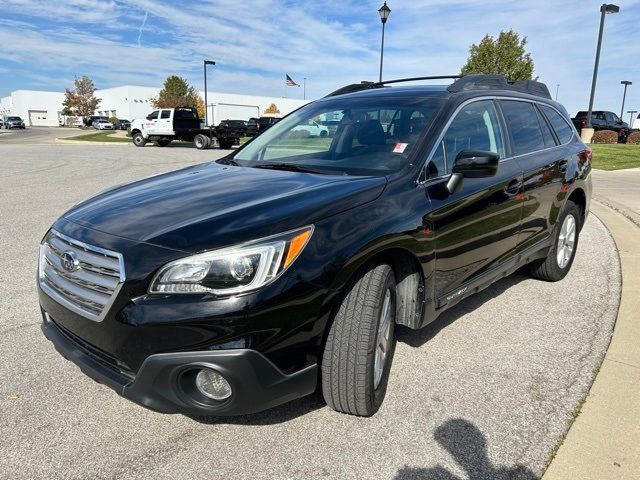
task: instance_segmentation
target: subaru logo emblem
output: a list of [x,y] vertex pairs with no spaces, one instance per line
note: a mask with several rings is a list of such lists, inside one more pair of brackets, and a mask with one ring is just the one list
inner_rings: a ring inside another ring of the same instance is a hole
[[62,268],[68,272],[73,272],[79,268],[79,261],[76,254],[72,251],[65,251],[62,255],[60,259]]

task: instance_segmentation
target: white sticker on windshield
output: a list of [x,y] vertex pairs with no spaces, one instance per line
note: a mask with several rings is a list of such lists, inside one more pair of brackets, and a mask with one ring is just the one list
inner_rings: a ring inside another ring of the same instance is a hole
[[394,149],[393,148],[393,153],[404,153],[404,152],[408,145],[408,143],[404,143],[398,142],[397,144],[396,142]]

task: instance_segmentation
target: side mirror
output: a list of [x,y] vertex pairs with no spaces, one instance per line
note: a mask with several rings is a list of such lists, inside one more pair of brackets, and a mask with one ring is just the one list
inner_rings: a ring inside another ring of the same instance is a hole
[[463,178],[482,178],[495,176],[497,172],[500,158],[498,154],[492,152],[463,150],[456,157],[452,170],[452,174],[447,184],[447,190],[452,194],[459,192],[462,187]]
[[147,115],[149,116],[146,116],[146,120],[151,120],[151,115]]

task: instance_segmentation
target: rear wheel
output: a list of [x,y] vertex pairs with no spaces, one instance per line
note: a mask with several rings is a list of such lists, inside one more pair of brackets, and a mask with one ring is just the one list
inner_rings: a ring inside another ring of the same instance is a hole
[[197,134],[194,139],[194,144],[196,148],[200,150],[205,149],[207,149],[209,146],[210,139],[204,135],[202,134]]
[[322,363],[322,389],[325,400],[330,407],[337,411],[360,416],[371,416],[379,409],[385,397],[390,369],[395,348],[395,338],[396,288],[394,275],[390,266],[386,264],[371,264],[361,270],[349,285],[331,326],[325,347]]
[[221,149],[231,149],[233,146],[233,141],[231,140],[220,140],[219,144]]
[[143,147],[145,146],[147,142],[146,140],[140,132],[135,132],[132,137],[134,145],[138,147]]
[[571,201],[567,201],[563,210],[556,224],[556,229],[554,233],[554,242],[545,259],[539,260],[530,264],[530,269],[532,276],[538,279],[548,281],[558,281],[565,277],[569,271],[574,260],[579,238],[581,211],[579,207]]
[[154,142],[156,146],[160,147],[164,147],[170,144],[172,140],[170,139],[162,139]]

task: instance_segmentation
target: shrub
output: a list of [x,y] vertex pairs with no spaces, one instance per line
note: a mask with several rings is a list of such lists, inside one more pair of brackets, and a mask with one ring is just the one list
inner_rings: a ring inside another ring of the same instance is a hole
[[113,116],[112,116],[110,117],[109,117],[108,121],[113,124],[117,121],[117,117]]
[[640,130],[637,130],[628,135],[626,144],[640,145]]
[[614,144],[618,143],[618,133],[614,131],[610,130],[601,130],[595,132],[592,138],[591,143],[598,144]]

